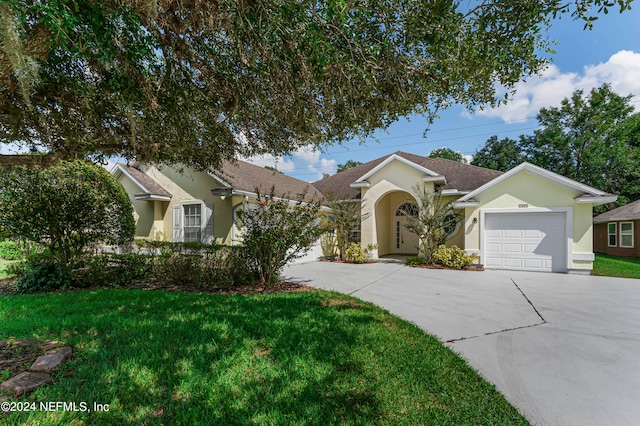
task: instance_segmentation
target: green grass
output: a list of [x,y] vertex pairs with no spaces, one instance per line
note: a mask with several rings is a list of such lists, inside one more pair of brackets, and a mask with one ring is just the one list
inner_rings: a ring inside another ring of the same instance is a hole
[[3,259],[0,259],[0,279],[8,277],[9,275],[6,270],[6,268],[9,264],[14,263],[16,262],[12,261],[8,261]]
[[370,304],[337,293],[315,292],[244,296],[203,295],[171,292],[131,290],[107,290],[57,294],[2,297],[0,308],[3,332],[6,336],[63,340],[72,346],[76,359],[68,362],[53,377],[53,382],[19,401],[58,401],[109,404],[109,412],[46,412],[14,413],[0,422],[36,425],[63,424],[234,424],[279,425],[378,424],[398,425],[527,424],[525,419],[502,396],[454,353],[414,326]]
[[640,258],[625,258],[617,257],[601,254],[596,254],[593,269],[593,275],[640,279]]

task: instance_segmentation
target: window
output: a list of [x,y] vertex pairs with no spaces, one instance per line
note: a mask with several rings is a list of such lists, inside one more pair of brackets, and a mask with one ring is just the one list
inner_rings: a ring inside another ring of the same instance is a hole
[[201,242],[207,244],[213,243],[213,205],[197,200],[189,201],[173,206],[173,242]]
[[634,246],[633,241],[633,233],[634,229],[633,226],[633,222],[621,222],[620,225],[620,247],[632,248]]
[[617,228],[616,223],[609,223],[608,226],[608,245],[609,247],[613,247],[617,246]]
[[201,240],[202,223],[201,210],[201,204],[187,204],[183,206],[184,212],[184,242],[200,242]]

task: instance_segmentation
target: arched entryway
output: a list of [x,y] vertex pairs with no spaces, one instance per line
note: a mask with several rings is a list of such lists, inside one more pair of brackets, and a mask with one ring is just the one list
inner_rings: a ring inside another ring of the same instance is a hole
[[418,214],[416,199],[408,192],[399,190],[397,191],[390,191],[378,199],[375,205],[375,223],[379,256],[391,254],[405,254],[414,255],[418,253],[418,236],[412,233],[404,226],[408,220],[408,216],[414,216]]

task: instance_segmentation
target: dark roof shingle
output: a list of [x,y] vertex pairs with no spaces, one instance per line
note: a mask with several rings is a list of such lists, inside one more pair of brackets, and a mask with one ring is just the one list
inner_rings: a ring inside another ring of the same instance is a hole
[[640,200],[635,201],[604,213],[597,216],[593,219],[594,223],[598,223],[616,220],[636,220],[640,219]]
[[343,198],[354,198],[360,195],[360,189],[350,187],[351,184],[394,154],[446,177],[447,183],[443,189],[456,189],[460,191],[471,191],[500,176],[502,172],[470,165],[455,161],[439,158],[430,158],[399,151],[393,154],[388,155],[328,177],[314,183],[314,185],[327,196],[331,194]]

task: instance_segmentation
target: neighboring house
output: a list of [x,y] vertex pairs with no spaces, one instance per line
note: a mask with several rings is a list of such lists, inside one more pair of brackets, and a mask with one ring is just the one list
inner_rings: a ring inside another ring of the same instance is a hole
[[524,163],[505,173],[499,172],[439,158],[432,159],[402,152],[392,154],[318,181],[313,184],[328,197],[331,193],[343,198],[359,199],[362,204],[362,213],[367,215],[361,226],[361,244],[377,243],[377,257],[389,254],[416,254],[417,238],[404,227],[407,212],[416,212],[413,187],[420,183],[435,192],[439,192],[453,203],[453,208],[464,217],[460,226],[450,234],[447,245],[456,245],[478,255],[480,263],[489,268],[557,272],[589,273],[594,259],[592,240],[592,206],[614,201],[616,197],[533,165]]
[[[300,192],[317,199],[335,197],[360,201],[363,218],[360,235],[362,244],[377,243],[376,257],[394,254],[417,254],[418,238],[404,227],[408,214],[416,214],[417,210],[414,188],[422,184],[430,191],[441,193],[463,217],[459,226],[451,232],[447,244],[456,245],[479,256],[479,262],[488,268],[559,272],[589,273],[593,264],[592,206],[615,201],[616,197],[525,162],[505,173],[495,171],[440,158],[429,158],[402,152],[397,152],[310,184],[239,160],[236,164],[225,163],[220,171],[196,172],[186,169],[182,174],[170,168],[159,169],[142,165],[117,165],[114,174],[122,182],[134,205],[137,220],[136,237],[177,241],[195,240],[231,244],[238,243],[237,211],[246,207],[255,197],[255,186],[268,193],[273,184],[276,194],[295,199]],[[326,255],[317,244],[306,260]]]
[[597,216],[593,219],[594,225],[594,252],[623,257],[640,257],[640,237],[637,232],[640,228],[640,200],[636,201]]

